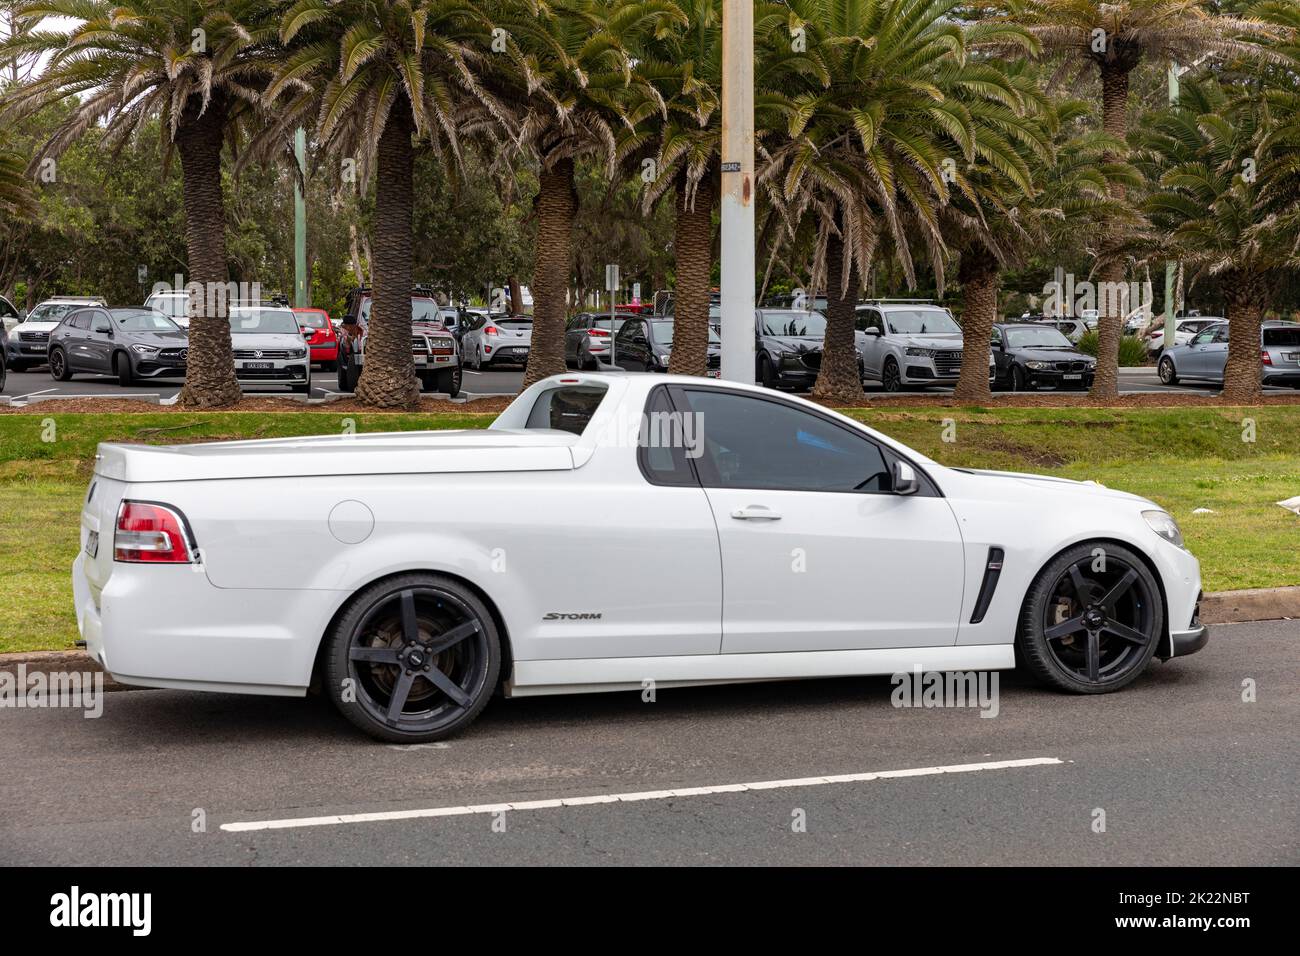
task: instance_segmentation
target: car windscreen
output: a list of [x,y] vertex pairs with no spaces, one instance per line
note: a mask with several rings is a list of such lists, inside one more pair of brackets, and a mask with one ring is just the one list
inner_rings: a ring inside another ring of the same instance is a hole
[[581,435],[597,409],[607,390],[605,385],[570,385],[547,389],[538,396],[530,412],[525,427],[531,429],[555,429]]
[[321,329],[325,328],[330,324],[326,315],[318,312],[294,312],[300,326],[315,329]]
[[826,330],[826,318],[819,313],[799,311],[764,311],[761,315],[760,325],[762,334],[775,336],[823,338]]
[[1053,327],[1038,328],[1026,326],[1007,328],[1005,333],[1009,347],[1016,348],[1057,347],[1073,347],[1069,341],[1060,331]]
[[674,320],[669,319],[665,320],[661,319],[652,322],[654,340],[663,347],[671,349],[673,341]]
[[125,331],[136,332],[162,332],[179,331],[179,326],[168,317],[160,312],[151,310],[137,309],[112,309],[109,313],[117,327]]
[[1287,347],[1300,346],[1300,325],[1293,328],[1267,328],[1262,331],[1262,342],[1265,347]]
[[85,307],[84,305],[60,303],[47,303],[36,306],[29,315],[27,321],[42,322],[60,322],[68,313]]
[[165,295],[151,298],[147,305],[150,308],[173,317],[184,317],[187,313],[188,296],[183,295]]
[[257,334],[285,334],[300,335],[300,328],[294,314],[288,309],[263,309],[238,308],[230,310],[229,320],[232,333]]
[[945,309],[933,308],[916,308],[914,309],[891,309],[886,312],[885,318],[891,334],[961,334],[960,327]]

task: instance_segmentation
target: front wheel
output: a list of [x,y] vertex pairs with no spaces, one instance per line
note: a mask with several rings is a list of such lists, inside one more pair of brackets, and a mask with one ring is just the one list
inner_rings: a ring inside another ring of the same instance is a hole
[[48,363],[51,376],[55,381],[66,382],[72,378],[72,373],[62,349],[52,349],[49,354]]
[[501,663],[500,640],[490,611],[472,591],[448,577],[424,573],[409,573],[376,583],[360,592],[326,637],[325,670],[328,694],[336,707],[351,722],[371,736],[391,742],[410,743],[434,741],[457,733],[475,719],[495,689]]
[[437,373],[436,390],[440,392],[444,392],[451,398],[456,398],[460,395],[462,379],[462,369],[458,366],[454,368],[441,370]]
[[1163,384],[1171,386],[1178,384],[1179,379],[1172,359],[1166,356],[1159,361],[1157,369],[1159,378]]
[[882,371],[882,386],[884,391],[894,393],[901,392],[903,388],[900,371],[896,361],[892,357],[885,362]]
[[117,377],[119,387],[131,387],[134,383],[134,378],[129,357],[124,353],[118,352],[114,358],[114,372]]
[[1029,670],[1043,684],[1067,692],[1091,694],[1112,692],[1130,684],[1145,670],[1164,632],[1164,607],[1158,584],[1143,560],[1133,550],[1107,541],[1078,544],[1056,557],[1036,576],[1023,605],[1016,643]]

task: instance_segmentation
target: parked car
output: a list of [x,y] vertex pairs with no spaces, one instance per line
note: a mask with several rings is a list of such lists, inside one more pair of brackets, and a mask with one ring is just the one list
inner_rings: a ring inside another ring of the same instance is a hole
[[[898,392],[909,388],[939,385],[955,386],[959,377],[963,348],[961,327],[946,308],[930,303],[909,301],[899,302],[882,300],[858,305],[857,309],[856,336],[863,363],[864,380],[880,382],[886,392]],[[990,382],[996,373],[991,349],[988,360]]]
[[810,295],[802,290],[796,290],[790,293],[771,295],[764,300],[761,307],[767,309],[818,311],[824,314],[828,307],[828,298],[824,295]]
[[[674,318],[636,316],[621,322],[616,334],[613,361],[616,368],[629,371],[652,372],[667,372],[673,346]],[[720,370],[720,338],[717,332],[709,325],[706,358],[706,377],[718,377]]]
[[467,365],[477,371],[501,364],[526,365],[530,351],[533,319],[529,316],[514,315],[487,319],[477,317],[470,322],[461,340],[461,347]]
[[[1174,345],[1186,345],[1200,332],[1212,325],[1226,320],[1220,317],[1196,317],[1190,318],[1176,319]],[[1158,322],[1149,329],[1146,335],[1146,341],[1149,353],[1154,356],[1158,356],[1164,348],[1165,327],[1163,322]]]
[[311,308],[293,308],[309,350],[311,361],[320,364],[323,371],[333,371],[337,370],[338,346],[338,336],[327,312],[323,309]]
[[114,375],[120,387],[130,387],[140,379],[165,378],[185,378],[188,336],[171,318],[156,311],[137,306],[117,308],[81,308],[68,313],[50,334],[48,362],[51,377],[57,381],[67,381],[79,373]]
[[[416,373],[423,390],[444,392],[454,399],[460,394],[463,373],[456,338],[439,322],[440,305],[425,288],[416,286],[411,297],[411,344]],[[354,392],[365,362],[365,347],[372,304],[372,290],[368,287],[359,287],[352,290],[347,297],[342,325],[338,337],[337,386],[341,392]]]
[[1095,360],[1076,349],[1058,329],[1035,323],[1000,323],[993,326],[992,339],[995,374],[993,385],[1016,391],[1032,390],[1041,387],[1087,389],[1091,387],[1095,372]]
[[[1017,657],[1036,679],[1060,691],[1091,694],[1120,690],[1138,680],[1151,661],[1195,653],[1208,639],[1198,615],[1201,573],[1172,516],[1151,501],[1100,485],[1040,476],[948,468],[849,417],[771,390],[698,378],[569,372],[528,387],[486,430],[335,435],[176,446],[101,443],[79,521],[80,551],[71,568],[76,620],[88,653],[121,683],[174,689],[302,696],[314,682],[357,727],[379,739],[410,743],[439,739],[467,727],[497,691],[507,697],[795,678],[1013,668]],[[806,549],[811,573],[790,574],[790,552]],[[639,440],[628,442],[620,421],[651,423]],[[647,574],[660,598],[647,600]]]
[[[1157,365],[1158,375],[1165,385],[1174,385],[1185,379],[1223,384],[1229,346],[1229,327],[1227,322],[1217,322],[1210,325],[1194,335],[1188,343],[1165,350]],[[1300,389],[1300,325],[1288,322],[1266,321],[1261,324],[1260,358],[1261,364],[1261,382],[1265,385],[1286,385]]]
[[[608,361],[610,338],[610,318],[608,314],[584,312],[571,317],[566,325],[565,342],[565,359],[567,367],[585,370],[595,370],[603,363]],[[640,318],[639,313],[625,312],[615,313],[614,326],[616,332],[627,318]]]
[[98,297],[55,297],[40,302],[13,330],[10,337],[11,344],[9,366],[13,371],[22,371],[30,367],[47,364],[49,335],[69,312],[88,306],[104,306],[108,303]]
[[1042,323],[1053,327],[1059,331],[1072,343],[1077,345],[1085,334],[1092,331],[1096,331],[1097,325],[1096,320],[1079,317],[1061,317],[1041,316],[1036,319]]
[[169,317],[179,326],[187,329],[189,325],[188,307],[189,295],[187,291],[179,290],[175,291],[157,291],[150,294],[143,303],[145,308],[161,312]]
[[13,330],[22,320],[22,315],[6,297],[0,295],[0,329],[7,333]]
[[310,357],[296,316],[291,309],[278,305],[250,305],[230,306],[229,319],[236,378],[242,386],[257,384],[288,384],[294,392],[310,394],[311,386]]
[[0,324],[0,393],[3,392],[7,380],[8,368],[8,359],[9,343],[8,336],[3,324]]
[[[765,309],[755,310],[755,331],[756,381],[767,388],[789,388],[798,391],[809,391],[815,383],[820,369],[827,323],[824,315],[817,311]],[[859,380],[863,379],[862,355],[859,348],[858,360]]]

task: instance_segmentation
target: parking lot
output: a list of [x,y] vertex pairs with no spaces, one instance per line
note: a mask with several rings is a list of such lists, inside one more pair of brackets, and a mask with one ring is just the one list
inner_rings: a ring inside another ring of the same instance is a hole
[[[320,699],[245,698],[161,690],[107,694],[102,717],[85,720],[79,710],[9,710],[0,714],[0,861],[10,863],[127,864],[726,863],[1238,865],[1300,863],[1300,749],[1294,729],[1300,719],[1300,674],[1295,665],[1300,621],[1217,626],[1203,653],[1159,666],[1122,694],[1072,697],[1040,691],[1015,672],[1001,674],[998,715],[982,719],[976,709],[895,709],[887,679],[842,679],[659,691],[657,702],[644,704],[638,692],[492,702],[471,732],[443,744],[387,746],[361,738]],[[248,831],[236,825],[383,811],[390,819]],[[806,778],[903,770],[916,774],[853,782],[820,782]],[[507,804],[565,799],[573,805],[511,810]],[[936,769],[991,763],[989,770],[938,773]],[[1242,681],[1257,687],[1257,702],[1242,702]],[[704,787],[704,792],[671,796],[662,790]],[[623,794],[616,803],[581,800]],[[739,783],[765,784],[730,793]]]

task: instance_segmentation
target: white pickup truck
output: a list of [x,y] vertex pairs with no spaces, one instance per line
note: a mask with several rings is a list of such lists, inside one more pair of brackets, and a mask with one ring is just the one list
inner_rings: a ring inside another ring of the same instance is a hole
[[1151,660],[1194,652],[1207,640],[1197,616],[1200,571],[1171,517],[1152,502],[1090,483],[946,468],[862,424],[799,398],[708,378],[574,372],[534,383],[486,430],[341,435],[159,447],[103,443],[81,516],[81,549],[72,571],[78,625],[91,655],[124,684],[300,696],[315,680],[349,719],[376,738],[406,742],[438,739],[468,725],[498,687],[511,696],[827,676],[1011,668],[1017,647],[1033,675],[1057,689],[1085,693],[1113,691],[1137,679]]

